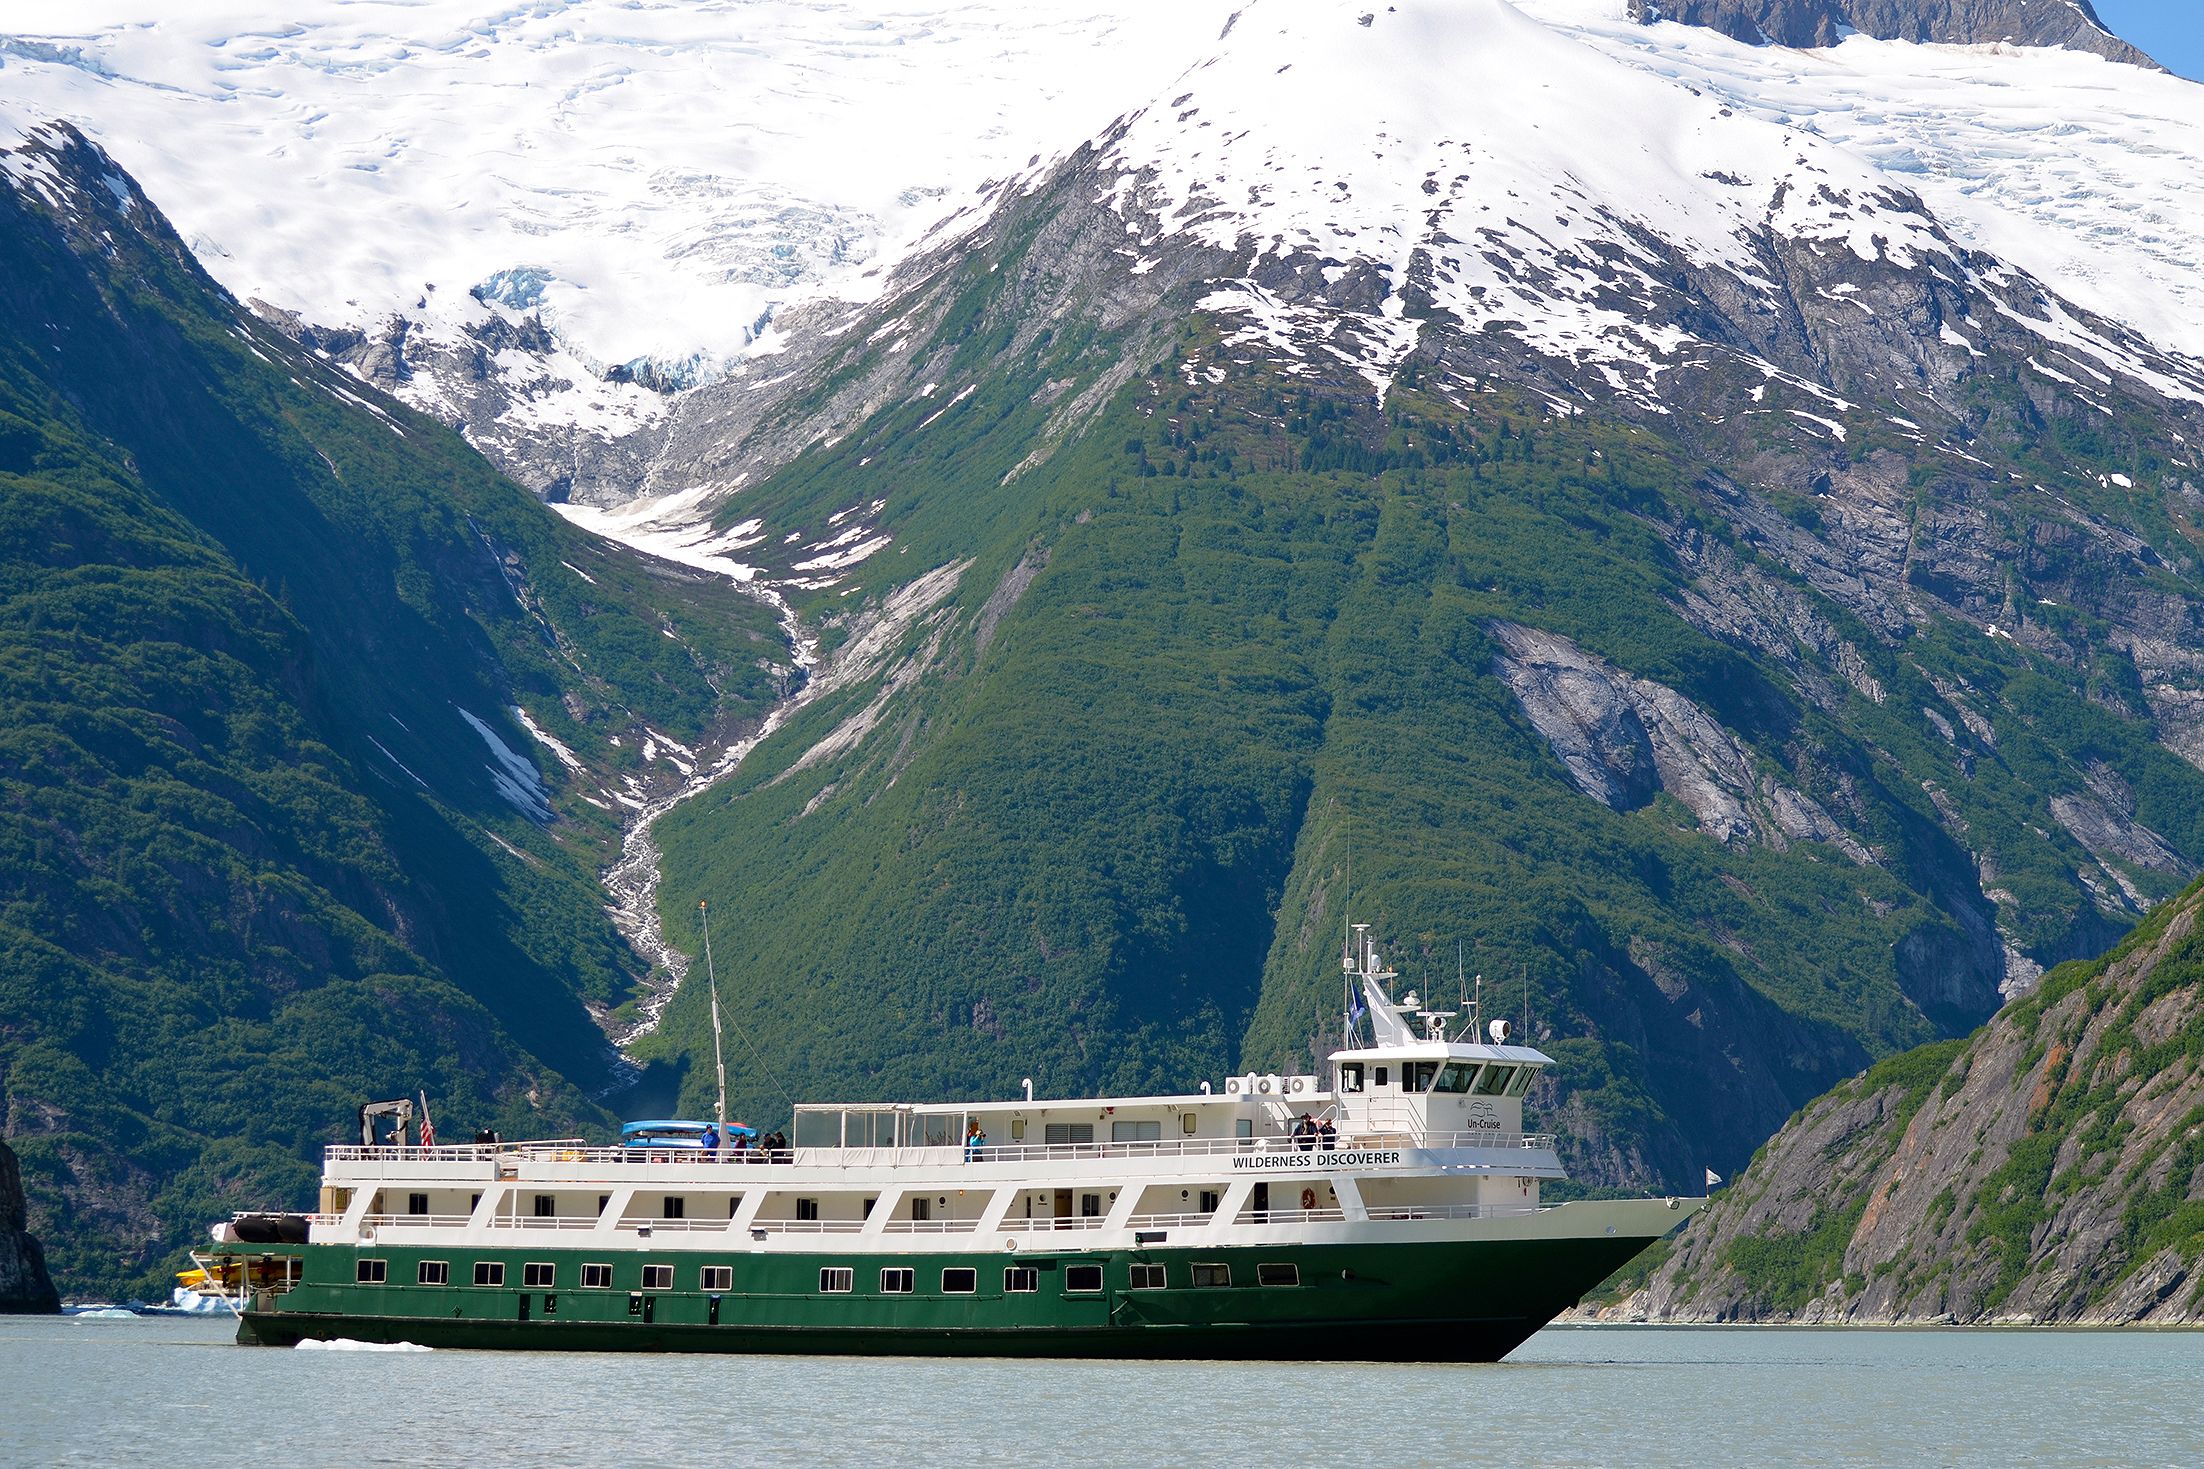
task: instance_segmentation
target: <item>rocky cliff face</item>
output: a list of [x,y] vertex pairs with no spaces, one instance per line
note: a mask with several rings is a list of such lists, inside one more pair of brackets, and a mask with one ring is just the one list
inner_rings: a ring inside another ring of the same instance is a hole
[[1967,44],[2005,42],[2021,45],[2056,46],[2092,52],[2116,61],[2156,66],[2145,54],[2110,32],[2085,0],[1878,0],[1631,0],[1632,17],[1647,22],[1664,19],[1706,26],[1751,43],[1800,47],[1837,45],[1848,28],[1880,39]]
[[1895,1058],[1812,1105],[1785,1127],[1716,1203],[1696,1219],[1648,1283],[1606,1314],[1653,1321],[2180,1323],[2204,1320],[2204,935],[2204,889],[2194,889],[2161,910],[2108,957],[2055,970],[2035,995],[2006,1009],[1973,1037]]
[[27,1232],[25,1203],[16,1156],[4,1141],[0,1141],[0,1313],[36,1314],[51,1313],[58,1309],[58,1296],[47,1274],[40,1242]]

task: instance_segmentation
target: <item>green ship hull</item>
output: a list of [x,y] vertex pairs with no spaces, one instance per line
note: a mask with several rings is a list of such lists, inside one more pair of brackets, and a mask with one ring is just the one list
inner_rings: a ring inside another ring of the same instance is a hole
[[[283,1347],[313,1338],[450,1348],[684,1352],[1320,1360],[1493,1361],[1503,1356],[1652,1241],[1647,1235],[1603,1237],[1005,1254],[914,1254],[899,1258],[860,1250],[733,1254],[734,1289],[704,1290],[700,1269],[723,1262],[687,1252],[662,1262],[640,1253],[575,1250],[410,1249],[311,1245],[273,1252],[300,1260],[300,1281],[286,1292],[257,1294],[241,1317],[239,1341]],[[444,1262],[453,1281],[471,1278],[479,1262],[515,1281],[531,1264],[549,1288],[413,1284],[422,1261]],[[676,1270],[672,1288],[644,1290],[644,1266],[667,1263]],[[1072,1289],[1071,1268],[1101,1266],[1101,1289]],[[609,1286],[580,1285],[593,1254],[611,1269]],[[389,1284],[359,1284],[361,1259],[382,1260]],[[909,1270],[909,1293],[883,1292],[883,1271]],[[944,1276],[973,1271],[969,1293],[947,1293]],[[825,1292],[822,1273],[849,1270],[847,1291]],[[1032,1271],[1029,1290],[1006,1290],[1013,1269]]]

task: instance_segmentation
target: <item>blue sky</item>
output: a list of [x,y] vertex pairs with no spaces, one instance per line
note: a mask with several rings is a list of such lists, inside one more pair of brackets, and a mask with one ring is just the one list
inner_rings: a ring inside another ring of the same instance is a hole
[[2204,0],[2093,0],[2099,16],[2111,30],[2134,43],[2170,69],[2193,79],[2204,80]]

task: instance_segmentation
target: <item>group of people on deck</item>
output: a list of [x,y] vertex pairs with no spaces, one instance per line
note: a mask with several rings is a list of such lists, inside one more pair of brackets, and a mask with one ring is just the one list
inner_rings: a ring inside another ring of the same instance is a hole
[[1305,1111],[1293,1127],[1292,1134],[1297,1149],[1303,1151],[1320,1148],[1324,1151],[1332,1151],[1336,1145],[1336,1128],[1329,1118],[1319,1121]]
[[724,1139],[716,1126],[707,1126],[701,1138],[701,1149],[710,1152],[729,1151],[739,1154],[748,1154],[754,1150],[768,1162],[785,1162],[793,1159],[786,1137],[778,1131],[758,1136],[751,1129],[730,1127]]

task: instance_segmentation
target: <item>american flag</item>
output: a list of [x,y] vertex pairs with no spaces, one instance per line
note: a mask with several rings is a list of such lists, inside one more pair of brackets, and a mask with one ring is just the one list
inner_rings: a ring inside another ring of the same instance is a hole
[[435,1147],[435,1134],[426,1099],[425,1089],[419,1094],[421,1103],[420,1146],[425,1147]]

